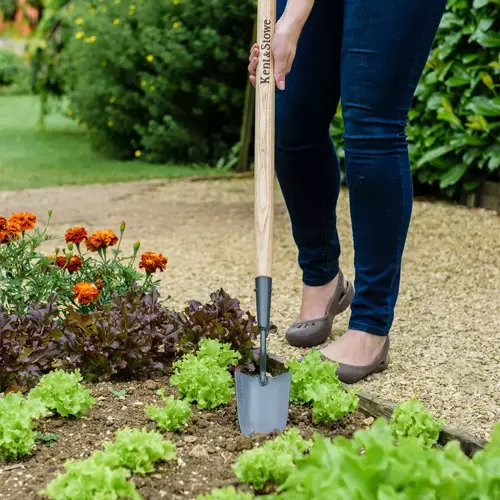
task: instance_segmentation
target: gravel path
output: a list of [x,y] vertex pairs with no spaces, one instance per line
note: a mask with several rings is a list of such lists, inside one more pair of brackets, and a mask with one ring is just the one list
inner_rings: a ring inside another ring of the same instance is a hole
[[[473,210],[440,202],[417,201],[405,255],[401,292],[392,334],[392,353],[390,369],[363,382],[362,389],[397,402],[412,396],[418,397],[435,413],[449,424],[469,431],[480,437],[488,437],[494,423],[500,421],[500,219],[493,211]],[[169,257],[168,271],[162,281],[163,295],[172,295],[172,305],[180,307],[193,297],[204,302],[212,290],[221,287],[241,300],[244,306],[254,310],[253,281],[253,185],[251,180],[225,180],[208,182],[162,181],[79,187],[54,188],[20,192],[0,192],[0,212],[7,214],[16,210],[32,210],[43,220],[48,208],[54,209],[52,231],[60,235],[70,225],[83,224],[90,229],[118,228],[121,219],[127,221],[127,243],[141,239],[141,250],[161,251]],[[287,345],[283,337],[284,328],[297,315],[301,288],[300,273],[296,264],[296,250],[290,234],[288,217],[281,197],[277,191],[276,204],[273,321],[279,326],[279,333],[271,339],[271,350],[286,357],[303,355],[302,350]],[[341,265],[346,275],[353,279],[353,255],[347,191],[342,191],[338,214],[340,235],[344,246]],[[347,325],[348,315],[344,314],[335,323],[333,335],[340,335]]]

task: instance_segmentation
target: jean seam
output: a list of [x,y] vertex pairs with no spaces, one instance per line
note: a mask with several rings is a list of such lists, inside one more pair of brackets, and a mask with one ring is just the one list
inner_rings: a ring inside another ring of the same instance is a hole
[[[387,299],[387,317],[385,323],[385,329],[389,331],[389,324],[393,319],[396,300],[391,300],[394,284],[401,265],[401,259],[402,255],[401,244],[402,239],[401,235],[404,217],[404,188],[402,167],[401,160],[401,154],[398,154],[398,166],[401,183],[400,197],[401,215],[399,222],[398,238],[396,248],[396,270],[392,278]],[[391,311],[391,301],[392,303],[392,314]]]

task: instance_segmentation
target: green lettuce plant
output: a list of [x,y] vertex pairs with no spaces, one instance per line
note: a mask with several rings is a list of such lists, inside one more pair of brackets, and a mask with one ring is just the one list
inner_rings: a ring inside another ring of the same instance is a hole
[[498,436],[494,434],[492,441],[481,455],[471,460],[463,454],[457,441],[450,442],[443,448],[424,448],[415,437],[401,437],[398,441],[394,440],[391,426],[386,419],[380,418],[367,430],[356,431],[350,440],[341,436],[332,440],[317,435],[309,453],[296,461],[296,466],[286,481],[279,489],[279,498],[286,500],[310,499],[319,500],[378,500],[382,499],[393,500],[399,499],[412,500],[431,499],[462,500],[492,500],[498,492]]
[[157,393],[165,403],[165,407],[160,407],[152,405],[146,407],[145,411],[148,417],[155,422],[162,431],[178,431],[184,428],[192,414],[191,405],[186,401],[177,399],[172,396],[166,396],[164,390],[160,389]]
[[190,402],[196,401],[199,408],[210,409],[229,402],[234,393],[234,382],[228,370],[228,366],[236,364],[241,355],[231,350],[229,344],[220,344],[217,340],[201,339],[198,355],[188,354],[173,364],[175,368],[174,373],[170,380],[171,384],[177,388],[182,398]]
[[82,417],[95,403],[95,399],[90,395],[90,391],[86,389],[81,385],[82,377],[79,370],[72,372],[66,372],[60,369],[57,369],[43,376],[40,380],[37,386],[30,391],[29,396],[30,400],[39,400],[49,409],[64,417],[69,416]]
[[213,490],[207,494],[197,496],[196,500],[251,500],[255,498],[253,494],[243,492],[239,492],[232,486],[228,486],[230,487],[218,488]]
[[175,446],[169,441],[164,439],[161,434],[154,431],[150,432],[132,429],[123,429],[116,432],[114,441],[105,443],[103,445],[107,463],[114,468],[119,468],[123,467],[135,473],[145,474],[154,471],[154,463],[161,460],[166,461],[176,458]]
[[65,472],[57,476],[40,494],[44,495],[53,500],[88,500],[92,499],[109,500],[119,500],[123,499],[138,500],[142,498],[136,490],[134,482],[128,480],[131,475],[130,471],[122,467],[114,467],[109,465],[109,454],[102,452],[97,452],[87,460],[71,460],[65,463]]
[[310,397],[313,403],[313,409],[312,416],[315,424],[322,423],[332,422],[337,420],[352,412],[356,411],[359,405],[359,400],[353,388],[346,390],[342,387],[328,385],[319,383],[313,386],[309,391]]
[[292,428],[273,440],[267,441],[263,445],[244,452],[239,456],[236,462],[233,466],[233,471],[236,477],[241,481],[250,484],[258,490],[262,489],[268,483],[279,485],[284,482],[294,469],[294,463],[311,447],[312,442],[303,439],[297,429]]
[[30,453],[35,444],[36,436],[34,429],[36,423],[36,419],[45,414],[47,410],[44,404],[38,400],[26,400],[21,393],[10,393],[0,399],[0,459],[5,460],[15,460]]
[[423,446],[427,448],[432,446],[437,442],[443,422],[432,415],[419,400],[412,398],[407,401],[397,405],[393,413],[391,420],[391,426],[396,439],[403,437],[414,437]]
[[289,360],[286,365],[292,374],[292,379],[290,397],[291,401],[300,404],[311,404],[313,409],[313,419],[315,423],[328,422],[334,421],[357,409],[360,403],[354,388],[345,389],[341,383],[336,373],[338,365],[337,363],[323,361],[318,350],[310,350],[302,360]]

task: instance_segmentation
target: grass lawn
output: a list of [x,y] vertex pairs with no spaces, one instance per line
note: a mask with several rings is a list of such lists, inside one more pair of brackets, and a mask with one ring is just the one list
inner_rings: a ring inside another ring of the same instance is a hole
[[38,131],[37,126],[39,111],[39,99],[34,96],[9,97],[0,95],[0,190],[14,190],[62,185],[104,183],[159,178],[175,178],[193,175],[216,173],[212,169],[183,165],[153,165],[137,161],[126,162],[110,159],[91,151],[87,139],[85,130],[74,122],[60,114],[55,113],[47,117],[47,126],[45,131]]

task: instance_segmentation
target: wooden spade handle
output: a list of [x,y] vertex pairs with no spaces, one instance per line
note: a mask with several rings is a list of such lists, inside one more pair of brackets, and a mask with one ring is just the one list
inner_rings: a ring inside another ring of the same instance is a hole
[[256,94],[255,139],[255,227],[256,249],[256,275],[271,277],[272,267],[272,244],[274,209],[274,198],[273,194],[274,186],[275,126],[275,95],[274,66],[271,51],[271,43],[275,28],[276,18],[276,0],[258,0],[257,29],[257,39],[260,49],[260,56],[257,71]]

